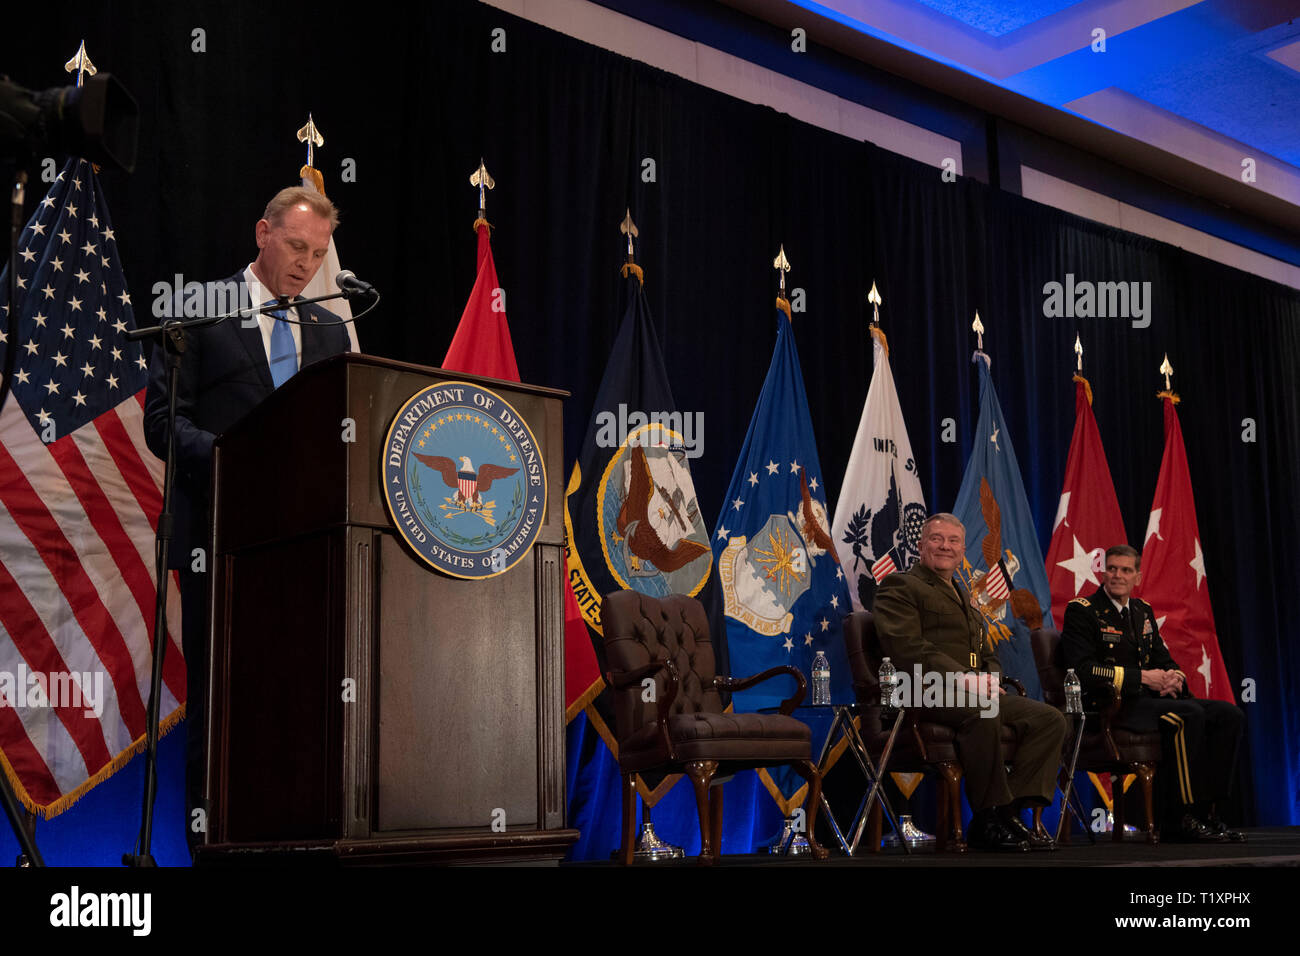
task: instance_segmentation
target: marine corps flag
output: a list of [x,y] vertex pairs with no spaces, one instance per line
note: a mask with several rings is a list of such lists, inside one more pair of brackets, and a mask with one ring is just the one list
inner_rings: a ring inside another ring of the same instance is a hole
[[966,559],[958,574],[988,624],[990,636],[1006,675],[1021,680],[1028,695],[1041,700],[1041,689],[1030,643],[1030,629],[1041,625],[1044,606],[1051,606],[1048,581],[1018,463],[991,377],[989,358],[980,350],[973,357],[979,367],[980,411],[972,453],[952,511],[966,527]]
[[1161,392],[1166,442],[1143,546],[1141,561],[1141,583],[1134,593],[1153,607],[1161,636],[1175,660],[1188,676],[1189,688],[1195,696],[1236,703],[1218,644],[1206,578],[1192,487],[1179,418],[1175,406],[1180,399],[1169,390]]
[[907,571],[918,558],[921,528],[927,513],[917,469],[897,395],[884,333],[872,322],[874,370],[841,488],[831,532],[847,582],[853,610],[871,610],[877,585],[890,573]]
[[[567,487],[565,515],[569,580],[582,615],[592,634],[587,647],[603,642],[601,607],[603,594],[628,588],[658,597],[676,593],[701,597],[711,575],[712,561],[708,533],[692,481],[690,463],[701,452],[702,430],[698,414],[678,412],[637,266],[626,264],[626,307],[593,408],[593,415]],[[568,720],[599,694],[604,684],[594,668],[589,681],[566,689]],[[604,719],[592,719],[612,750],[617,750]],[[713,636],[722,661],[720,635]]]
[[1090,384],[1080,375],[1076,375],[1076,422],[1068,455],[1065,478],[1046,559],[1046,569],[1050,587],[1053,620],[1058,630],[1062,625],[1065,605],[1077,596],[1091,594],[1101,583],[1105,549],[1127,540],[1107,461],[1091,406],[1092,394]]

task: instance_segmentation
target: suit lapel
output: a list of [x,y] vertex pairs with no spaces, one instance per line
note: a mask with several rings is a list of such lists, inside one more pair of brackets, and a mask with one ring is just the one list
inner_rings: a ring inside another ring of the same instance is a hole
[[[234,323],[236,336],[246,351],[253,366],[257,371],[262,384],[269,390],[274,390],[274,384],[271,377],[261,330],[260,318],[256,316],[250,322],[237,319],[229,320]],[[241,300],[250,295],[242,271],[238,276],[242,291]],[[253,302],[253,307],[259,307],[263,303]]]
[[317,324],[318,317],[312,305],[299,305],[297,309],[299,319],[302,324],[299,328],[301,336],[301,359],[300,368],[304,368],[325,357],[323,350],[321,330]]

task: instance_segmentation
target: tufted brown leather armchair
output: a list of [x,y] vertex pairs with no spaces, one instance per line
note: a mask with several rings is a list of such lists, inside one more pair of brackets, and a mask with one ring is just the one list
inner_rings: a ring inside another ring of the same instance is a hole
[[[820,799],[821,777],[812,760],[809,726],[789,715],[804,697],[805,679],[795,667],[778,667],[741,680],[717,675],[706,615],[699,601],[679,594],[660,599],[625,589],[605,596],[602,613],[607,669],[606,679],[612,689],[619,764],[623,780],[620,861],[632,863],[635,825],[635,774],[651,771],[688,774],[694,787],[701,832],[700,865],[712,864],[718,855],[722,820],[722,787],[710,785],[714,777],[763,766],[789,764],[808,781],[807,837],[815,859],[825,859],[829,852],[815,841],[814,831]],[[779,715],[724,713],[719,690],[740,691],[782,674],[795,678],[796,692],[782,703]]]
[[[1159,732],[1141,733],[1115,726],[1113,722],[1122,704],[1118,691],[1111,687],[1111,702],[1099,713],[1089,712],[1075,770],[1116,775],[1121,782],[1125,774],[1135,774],[1140,784],[1143,800],[1146,840],[1151,845],[1158,844],[1159,838],[1153,815],[1153,787],[1155,768],[1161,757],[1161,738]],[[1064,683],[1066,670],[1059,632],[1049,626],[1031,630],[1031,644],[1044,695],[1044,702],[1063,710],[1065,705]],[[1113,840],[1122,841],[1124,832],[1124,801],[1122,795],[1113,801],[1114,824]],[[1067,809],[1062,807],[1061,843],[1068,843]],[[1074,731],[1067,735],[1067,746],[1073,745]]]

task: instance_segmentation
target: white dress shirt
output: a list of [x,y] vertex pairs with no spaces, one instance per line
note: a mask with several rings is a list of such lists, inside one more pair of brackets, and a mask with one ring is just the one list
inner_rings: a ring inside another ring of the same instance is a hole
[[[258,307],[277,298],[256,278],[250,263],[243,274],[253,306]],[[268,313],[261,313],[258,318],[268,369],[271,363],[271,340],[276,318]],[[302,365],[301,326],[293,322],[287,323],[293,338],[298,370]],[[301,320],[300,311],[291,305],[286,312],[286,318]]]

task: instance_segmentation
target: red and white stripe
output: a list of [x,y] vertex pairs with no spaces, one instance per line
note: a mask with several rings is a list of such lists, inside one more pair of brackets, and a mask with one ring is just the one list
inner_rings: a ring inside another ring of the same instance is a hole
[[[100,718],[85,715],[86,706],[27,707],[22,699],[0,701],[0,745],[31,802],[58,813],[61,801],[144,736],[150,679],[155,585],[153,534],[161,504],[162,464],[146,449],[143,436],[141,391],[75,432],[46,445],[13,400],[0,413],[0,671],[17,677],[20,672],[102,674],[103,708]],[[180,599],[173,577],[167,600],[168,639],[160,714],[165,721],[185,700],[185,670],[180,643]]]
[[1011,594],[1006,577],[1000,563],[990,568],[985,577],[985,592],[997,600],[1007,600]]
[[872,564],[871,568],[871,572],[877,583],[881,582],[890,574],[897,572],[898,568],[891,554],[887,553]]

